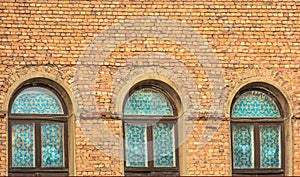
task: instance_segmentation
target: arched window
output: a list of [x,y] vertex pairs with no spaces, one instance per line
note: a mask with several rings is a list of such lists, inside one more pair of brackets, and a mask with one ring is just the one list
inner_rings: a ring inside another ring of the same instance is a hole
[[242,175],[284,175],[285,164],[284,163],[284,124],[282,108],[274,94],[269,90],[259,87],[251,87],[251,89],[242,89],[235,97],[231,110],[231,122],[232,144],[232,156],[233,174]]
[[64,101],[58,91],[48,85],[40,83],[30,83],[18,89],[10,101],[9,122],[9,175],[24,175],[28,176],[35,175],[68,175],[68,155],[67,151],[68,147],[67,124],[67,116],[68,112]]
[[130,91],[129,96],[125,101],[123,112],[123,121],[125,141],[125,175],[179,175],[178,153],[177,146],[177,110],[170,94],[157,85],[147,84],[140,84],[140,87],[135,87]]

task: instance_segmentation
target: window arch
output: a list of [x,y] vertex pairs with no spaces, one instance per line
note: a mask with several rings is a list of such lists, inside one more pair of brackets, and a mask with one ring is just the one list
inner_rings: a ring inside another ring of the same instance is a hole
[[11,99],[9,105],[9,158],[9,175],[51,175],[68,175],[68,129],[67,118],[68,112],[67,107],[63,98],[64,94],[61,89],[54,87],[55,86],[60,87],[56,84],[54,84],[50,81],[41,79],[33,79],[24,83],[16,90]]
[[179,169],[177,143],[177,109],[176,104],[178,97],[170,95],[176,95],[174,91],[167,85],[158,81],[151,80],[142,82],[134,86],[130,91],[128,96],[125,100],[123,106],[123,120],[125,143],[124,142],[125,154],[125,175],[179,175]]
[[173,109],[170,102],[166,96],[158,90],[149,88],[143,88],[136,91],[130,96],[125,105],[124,111],[124,115],[141,115],[156,116],[154,115],[172,116],[173,114]]
[[281,117],[279,109],[274,99],[268,95],[268,92],[265,93],[263,90],[250,90],[252,91],[247,91],[240,95],[236,101],[235,102],[232,109],[232,118],[265,118],[263,117],[270,118],[279,118]]
[[232,162],[233,174],[242,175],[284,175],[285,164],[284,161],[284,146],[285,142],[284,135],[284,116],[285,114],[279,99],[282,99],[282,95],[278,95],[279,93],[273,86],[261,87],[260,84],[250,84],[239,91],[234,98],[231,108],[231,123],[232,145]]
[[61,101],[59,99],[53,92],[46,88],[42,87],[32,86],[34,87],[29,87],[21,91],[14,100],[13,105],[12,103],[11,113],[16,114],[64,114],[64,112]]

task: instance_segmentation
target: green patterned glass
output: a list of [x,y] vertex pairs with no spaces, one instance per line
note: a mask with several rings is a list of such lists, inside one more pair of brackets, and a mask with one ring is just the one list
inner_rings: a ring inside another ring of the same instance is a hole
[[281,126],[260,126],[260,164],[261,168],[280,168],[281,166]]
[[235,101],[235,102],[232,109],[231,117],[236,118],[280,118],[280,113],[278,108],[276,104],[272,98],[265,93],[260,91],[248,91],[244,93]]
[[149,115],[153,116],[158,115],[173,115],[173,110],[171,104],[167,98],[163,94],[158,91],[149,88],[145,88],[134,92],[129,98],[126,103],[125,106],[124,111],[124,115]]
[[16,98],[13,103],[11,113],[18,114],[64,114],[63,109],[60,101],[54,93],[53,93],[49,90],[45,88],[39,87],[31,87],[22,91]]
[[254,137],[254,126],[244,125],[235,125],[232,127],[233,145],[233,165],[235,169],[249,169],[254,168],[254,141],[253,143]]
[[23,123],[14,123],[12,126],[12,167],[35,167],[35,152],[34,133],[34,123],[27,124]]
[[157,167],[174,167],[175,165],[175,154],[174,129],[174,125],[172,124],[157,124],[153,126],[154,142],[153,140],[154,150],[154,166]]
[[64,165],[64,139],[63,141],[64,133],[64,124],[62,123],[43,123],[41,126],[41,130],[42,150],[42,167],[63,167]]
[[137,124],[125,123],[125,133],[126,139],[125,143],[126,149],[126,166],[129,167],[146,167],[148,166],[147,161],[147,129],[146,124]]

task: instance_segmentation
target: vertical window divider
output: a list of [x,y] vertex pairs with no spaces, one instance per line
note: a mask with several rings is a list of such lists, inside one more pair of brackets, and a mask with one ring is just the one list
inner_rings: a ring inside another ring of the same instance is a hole
[[254,143],[253,141],[255,148],[254,146],[255,150],[255,157],[254,155],[255,161],[255,169],[259,169],[260,167],[260,158],[261,152],[260,137],[260,125],[257,123],[255,123],[255,136]]
[[146,124],[147,128],[147,136],[148,142],[147,140],[148,150],[148,160],[149,164],[148,162],[150,168],[154,168],[154,146],[153,131],[153,126],[152,122],[150,122]]
[[[42,140],[41,133],[41,123],[39,122],[35,122],[35,155],[36,167],[38,168],[42,168],[42,161],[41,163],[42,157],[42,145],[41,138]],[[40,154],[40,158],[36,158],[39,157]]]

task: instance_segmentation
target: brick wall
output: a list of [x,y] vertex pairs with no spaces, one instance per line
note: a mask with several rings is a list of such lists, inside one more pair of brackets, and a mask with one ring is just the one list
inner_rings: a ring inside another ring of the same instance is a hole
[[[300,3],[292,0],[270,1],[244,1],[240,0],[226,1],[219,0],[213,1],[165,1],[73,1],[1,0],[0,5],[0,107],[2,114],[7,114],[9,96],[16,84],[36,73],[45,73],[64,83],[72,95],[76,117],[75,157],[77,175],[120,175],[124,173],[122,157],[122,127],[120,117],[120,103],[124,101],[118,99],[124,87],[129,87],[130,83],[146,74],[171,81],[178,90],[188,114],[193,121],[185,126],[192,129],[186,140],[187,155],[186,175],[231,175],[230,137],[228,105],[235,89],[246,81],[257,78],[273,84],[282,91],[289,101],[293,118],[292,134],[293,158],[292,168],[295,176],[300,174],[298,146],[300,142],[298,135],[298,125],[300,98],[299,91],[300,23]],[[7,175],[7,116],[0,116],[0,175]],[[212,113],[220,120],[217,128],[207,126]],[[209,142],[202,144],[200,140],[208,134]]]

